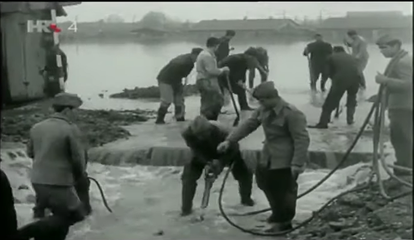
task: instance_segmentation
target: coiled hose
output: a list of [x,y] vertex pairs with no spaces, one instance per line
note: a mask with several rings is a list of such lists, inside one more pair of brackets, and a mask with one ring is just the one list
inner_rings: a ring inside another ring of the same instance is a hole
[[[390,201],[406,196],[412,193],[412,190],[390,198],[385,192],[383,184],[381,180],[379,168],[379,161],[389,175],[401,183],[412,188],[412,184],[405,181],[395,176],[389,169],[389,165],[386,164],[383,149],[383,142],[384,144],[383,134],[385,103],[386,96],[384,86],[380,86],[377,99],[373,104],[357,135],[351,145],[335,168],[316,184],[298,196],[298,199],[308,194],[320,186],[342,166],[348,158],[351,152],[362,135],[372,116],[375,111],[374,128],[374,150],[372,167],[373,172],[368,183],[340,194],[330,200],[326,203],[308,219],[293,228],[283,232],[269,233],[260,232],[244,228],[236,224],[228,217],[223,208],[222,200],[226,182],[234,164],[231,165],[226,172],[219,192],[218,202],[220,213],[229,224],[243,232],[259,236],[280,236],[285,235],[307,225],[309,223],[328,206],[339,198],[347,194],[369,188],[371,183],[372,178],[376,175],[380,190],[382,196]],[[266,212],[271,210],[270,208],[246,213],[237,215],[238,216],[250,216]],[[394,166],[396,168],[411,172],[412,174],[412,169]],[[378,154],[378,149],[380,150],[380,153]],[[380,155],[379,160],[377,155]]]

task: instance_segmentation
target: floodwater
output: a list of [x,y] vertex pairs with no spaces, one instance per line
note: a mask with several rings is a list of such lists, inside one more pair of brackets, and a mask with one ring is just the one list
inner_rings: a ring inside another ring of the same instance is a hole
[[[99,43],[93,44],[77,44],[61,45],[68,57],[69,65],[69,78],[66,88],[68,92],[74,92],[79,94],[83,97],[92,97],[104,92],[112,93],[121,91],[125,88],[142,87],[156,85],[156,77],[159,71],[169,60],[178,55],[189,52],[196,44],[186,42],[155,45],[143,45],[138,43],[120,44]],[[269,80],[273,80],[281,93],[302,93],[309,90],[309,73],[307,59],[301,55],[306,43],[296,43],[289,45],[261,45],[268,50],[270,72]],[[377,71],[383,72],[388,61],[380,53],[375,45],[369,45],[370,59],[365,72],[368,86],[367,93],[375,93],[377,86],[374,79]],[[250,46],[246,45],[234,45],[234,53],[241,53]],[[405,46],[407,50],[412,51],[412,45]],[[190,82],[194,83],[196,78],[192,77]],[[192,76],[195,76],[193,71]]]

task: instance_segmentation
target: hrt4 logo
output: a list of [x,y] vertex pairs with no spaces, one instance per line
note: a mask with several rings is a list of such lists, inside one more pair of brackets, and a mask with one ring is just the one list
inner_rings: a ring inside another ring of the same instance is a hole
[[[34,21],[32,20],[28,20],[27,23],[27,31],[30,33],[36,32],[41,33],[50,33],[54,32],[58,33],[62,31],[63,30],[56,25],[56,24],[49,20],[38,20]],[[77,25],[74,21],[71,26],[67,29],[69,30],[73,30],[71,31],[77,32]]]

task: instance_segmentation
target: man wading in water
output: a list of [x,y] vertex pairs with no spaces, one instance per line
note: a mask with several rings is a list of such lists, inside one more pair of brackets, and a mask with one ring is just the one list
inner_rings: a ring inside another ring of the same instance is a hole
[[260,84],[253,90],[253,95],[260,103],[260,108],[253,112],[252,116],[243,122],[231,132],[229,136],[216,148],[220,152],[225,152],[233,145],[253,132],[262,124],[265,135],[265,141],[261,155],[255,172],[257,185],[265,194],[272,210],[272,214],[267,221],[275,224],[268,232],[278,232],[293,228],[291,222],[295,215],[297,196],[297,179],[299,175],[304,169],[307,157],[310,140],[306,127],[306,118],[304,114],[296,108],[283,100],[279,95],[272,82],[268,81]]
[[[238,100],[241,110],[254,110],[249,107],[247,100],[245,82],[246,84],[246,72],[249,70],[250,73],[258,69],[262,77],[262,82],[266,81],[267,77],[267,72],[263,68],[259,62],[257,58],[258,53],[255,48],[250,48],[243,53],[230,55],[224,59],[219,63],[219,67],[229,67],[230,71],[229,75],[221,75],[219,78],[219,84],[225,88],[229,89],[227,81],[227,77],[229,77],[230,85],[232,92],[238,95]],[[249,77],[253,77],[255,76],[250,74]],[[249,82],[254,80],[249,79]]]
[[[384,84],[386,88],[387,100],[387,105],[390,123],[390,139],[395,151],[396,160],[396,165],[412,169],[413,165],[413,70],[412,55],[402,49],[402,43],[400,39],[387,35],[380,38],[377,42],[378,47],[384,56],[391,59],[383,75],[378,73],[375,79],[378,84]],[[394,173],[399,176],[410,175],[409,172],[394,169]]]
[[[180,122],[185,121],[185,112],[184,91],[184,87],[188,82],[187,76],[188,77],[194,67],[194,63],[200,53],[204,49],[200,48],[193,48],[191,53],[183,54],[171,60],[167,65],[162,68],[157,77],[159,87],[161,102],[158,111],[157,115],[156,124],[165,124],[164,118],[168,111],[169,106],[174,102],[175,112],[175,117],[176,121]],[[183,86],[182,80],[184,79],[185,84]]]
[[[311,90],[316,91],[316,85],[319,78],[321,76],[320,88],[322,92],[326,92],[325,85],[328,79],[327,68],[327,58],[332,54],[332,47],[330,43],[324,42],[321,34],[316,34],[314,42],[308,44],[303,53],[303,55],[309,58],[309,65],[311,77]],[[309,57],[310,54],[310,59]]]
[[29,157],[33,158],[33,166],[31,172],[31,181],[36,194],[36,204],[39,209],[50,209],[54,217],[65,223],[61,230],[61,236],[55,240],[65,239],[70,226],[84,219],[86,214],[85,210],[81,202],[74,186],[87,177],[86,170],[85,149],[83,148],[81,132],[73,122],[75,117],[75,109],[82,105],[82,101],[76,94],[60,93],[54,97],[52,106],[56,113],[47,119],[34,125],[30,131],[30,139],[27,146],[27,152]]
[[328,64],[328,74],[332,81],[332,85],[326,98],[322,108],[322,111],[319,122],[314,126],[308,126],[311,128],[326,129],[330,121],[332,112],[338,107],[341,99],[345,92],[347,92],[347,99],[346,104],[347,110],[346,114],[348,126],[354,124],[354,116],[357,104],[357,95],[362,77],[358,67],[356,59],[352,56],[346,53],[342,46],[334,46],[334,53],[329,58],[327,62]]
[[208,120],[217,120],[224,102],[223,94],[222,93],[218,81],[218,77],[223,74],[228,74],[229,70],[229,67],[218,68],[215,53],[220,43],[220,40],[214,37],[207,38],[206,46],[207,48],[201,52],[197,58],[196,63],[197,79],[196,84],[198,89],[200,93],[201,99],[200,114],[205,116]]
[[192,211],[192,204],[195,193],[196,193],[197,181],[200,177],[204,169],[207,165],[214,170],[215,176],[219,175],[225,165],[229,166],[234,160],[234,166],[232,170],[233,177],[239,182],[239,192],[242,204],[248,206],[253,206],[255,202],[251,199],[252,183],[253,175],[247,167],[241,155],[238,144],[232,145],[229,151],[225,153],[217,152],[217,147],[220,142],[224,141],[229,134],[230,130],[216,121],[209,121],[203,116],[197,116],[182,133],[183,138],[192,151],[193,155],[193,159],[184,168],[182,176],[182,203],[181,212],[182,216],[189,215]]

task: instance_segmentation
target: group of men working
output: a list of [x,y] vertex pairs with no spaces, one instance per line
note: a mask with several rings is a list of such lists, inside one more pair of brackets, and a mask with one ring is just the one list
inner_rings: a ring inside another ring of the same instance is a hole
[[220,39],[213,37],[207,38],[206,49],[198,48],[192,49],[191,53],[180,55],[170,61],[167,65],[162,68],[157,77],[161,97],[161,101],[157,116],[156,123],[161,124],[165,123],[164,119],[172,102],[175,108],[175,117],[176,121],[184,121],[185,108],[184,101],[184,88],[188,81],[187,77],[196,65],[197,78],[196,84],[201,96],[201,108],[200,112],[210,120],[217,120],[219,114],[224,103],[224,91],[228,91],[237,95],[239,104],[242,110],[253,110],[248,104],[246,93],[246,74],[249,69],[249,86],[252,90],[255,76],[255,70],[258,69],[261,75],[262,82],[267,80],[268,64],[268,57],[267,52],[264,48],[258,47],[251,47],[243,53],[229,55],[231,49],[228,42],[235,36],[234,30],[228,30],[225,36]]
[[[181,208],[183,216],[190,214],[198,180],[205,166],[209,166],[218,175],[226,165],[234,164],[233,175],[239,183],[239,191],[242,205],[253,206],[255,203],[251,196],[253,175],[242,157],[238,142],[262,125],[265,135],[265,139],[261,155],[255,170],[257,185],[264,193],[272,210],[267,222],[274,224],[266,231],[273,232],[285,231],[292,228],[291,222],[295,215],[297,195],[297,179],[305,167],[310,142],[305,115],[299,110],[284,100],[279,94],[272,81],[265,81],[252,90],[252,96],[259,101],[260,105],[248,119],[234,129],[230,129],[215,121],[219,112],[220,104],[204,106],[201,111],[201,115],[195,118],[182,133],[183,138],[193,153],[193,158],[184,168],[182,176],[182,204]],[[7,232],[2,234],[1,239],[65,239],[70,226],[77,222],[82,221],[88,213],[88,200],[82,200],[80,196],[86,187],[86,152],[81,134],[75,123],[75,110],[83,103],[77,95],[66,93],[60,93],[55,96],[53,106],[55,114],[32,127],[28,147],[28,154],[34,159],[31,179],[36,195],[36,209],[50,209],[53,214],[18,229],[10,184],[5,174],[1,170],[1,215],[4,223],[9,224],[6,228]],[[391,142],[395,150],[398,165],[412,168],[412,122],[413,118],[412,97],[412,57],[402,49],[401,40],[385,35],[376,42],[383,55],[391,60],[385,72],[376,76],[376,83],[385,85],[387,89],[391,136]],[[215,38],[208,38],[206,50],[197,49],[184,60],[194,63],[195,58],[198,75],[197,83],[201,91],[207,92],[203,99],[221,97],[218,77],[222,74],[231,72],[229,66],[218,67],[213,53],[221,41]],[[335,71],[331,76],[333,83],[330,92],[336,92],[335,81],[340,81],[337,86],[344,88],[348,91],[359,83],[357,71],[352,75],[341,76],[348,70],[342,65],[351,66],[351,60],[342,48],[334,47],[330,62]],[[395,170],[396,175],[405,174]],[[84,187],[77,188],[78,183]],[[207,96],[215,92],[215,96]]]

